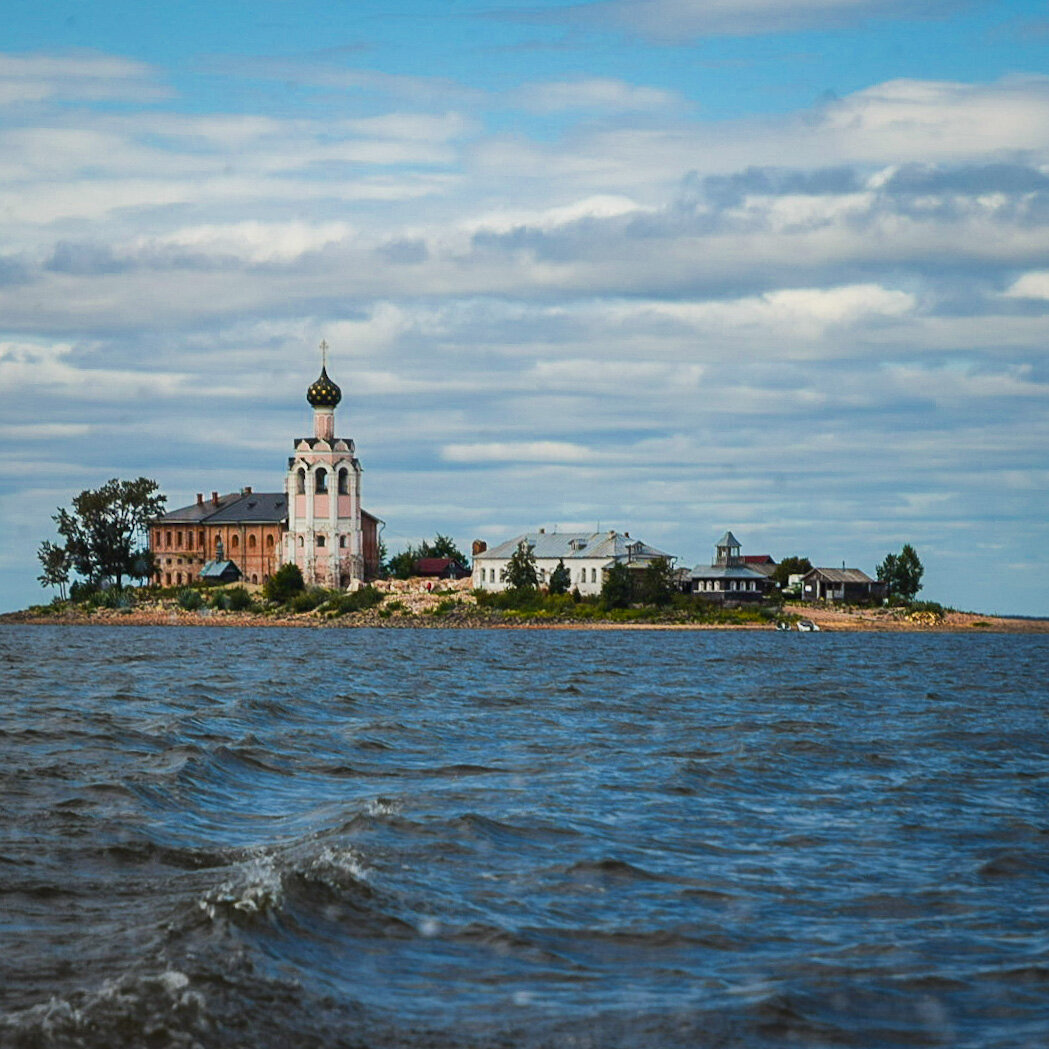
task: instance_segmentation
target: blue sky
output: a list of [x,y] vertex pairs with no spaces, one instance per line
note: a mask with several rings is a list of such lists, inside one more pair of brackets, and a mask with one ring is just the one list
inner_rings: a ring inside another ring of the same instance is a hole
[[606,2],[218,3],[7,2],[0,55],[0,609],[41,599],[35,553],[56,507],[111,477],[155,476],[175,507],[213,489],[277,490],[292,438],[310,429],[304,396],[325,337],[344,399],[336,420],[362,456],[366,507],[384,519],[391,552],[436,532],[493,543],[537,526],[624,528],[692,564],[709,561],[714,540],[730,527],[749,551],[873,569],[885,554],[911,541],[927,565],[925,595],[962,608],[1048,615],[1046,519],[1049,515],[1049,18],[1043,4],[858,0],[610,0]]

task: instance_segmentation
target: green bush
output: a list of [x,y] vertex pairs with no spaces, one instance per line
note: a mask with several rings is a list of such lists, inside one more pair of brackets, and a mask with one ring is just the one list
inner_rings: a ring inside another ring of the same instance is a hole
[[263,584],[263,593],[266,599],[277,603],[286,604],[296,595],[306,590],[301,571],[296,564],[284,564]]
[[321,588],[314,587],[294,594],[287,603],[291,611],[295,613],[304,613],[312,611],[328,601],[330,596],[329,592]]
[[71,584],[69,592],[69,600],[75,604],[89,602],[93,597],[99,593],[99,587],[94,583],[76,580]]
[[227,591],[227,606],[229,610],[234,612],[247,611],[253,607],[254,601],[250,592],[243,586],[234,587]]
[[325,611],[331,614],[340,615],[353,613],[366,610],[382,603],[386,595],[371,586],[365,586],[358,590],[344,593],[339,592],[331,593],[325,605]]
[[204,604],[204,599],[199,590],[191,589],[186,588],[178,592],[177,604],[183,609],[189,611],[195,611],[201,609]]
[[244,586],[238,586],[227,589],[215,591],[211,597],[210,605],[217,610],[226,610],[236,612],[251,610],[254,606],[254,601],[249,591]]

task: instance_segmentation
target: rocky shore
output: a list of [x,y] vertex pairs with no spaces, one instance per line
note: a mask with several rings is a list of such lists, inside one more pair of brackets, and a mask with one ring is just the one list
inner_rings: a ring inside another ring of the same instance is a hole
[[[275,627],[343,629],[364,627],[454,629],[690,630],[773,630],[772,623],[727,623],[694,621],[668,612],[665,618],[631,621],[614,618],[581,620],[517,616],[478,606],[470,590],[470,581],[427,583],[419,580],[382,580],[374,585],[388,596],[381,605],[364,611],[340,615],[318,610],[296,614],[283,610],[231,612],[205,608],[188,612],[170,598],[118,609],[69,607],[57,612],[46,606],[0,615],[0,623],[47,625],[110,625],[206,627]],[[781,615],[793,625],[799,619],[809,620],[826,632],[960,632],[1049,633],[1049,619],[1026,619],[950,611],[940,614],[892,609],[839,608],[786,604]]]

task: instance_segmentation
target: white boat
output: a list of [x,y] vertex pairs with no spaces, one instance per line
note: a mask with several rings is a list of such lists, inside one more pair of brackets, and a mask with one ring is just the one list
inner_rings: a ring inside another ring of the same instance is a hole
[[805,632],[816,632],[820,631],[820,627],[814,622],[810,620],[798,620],[797,627],[798,631]]

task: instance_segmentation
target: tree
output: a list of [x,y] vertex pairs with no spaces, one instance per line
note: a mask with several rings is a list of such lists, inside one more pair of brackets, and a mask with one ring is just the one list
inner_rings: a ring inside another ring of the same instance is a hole
[[507,585],[509,589],[518,591],[535,589],[538,582],[535,557],[531,546],[522,541],[510,559],[502,573],[502,579]]
[[601,599],[605,609],[626,608],[631,603],[633,596],[633,588],[630,570],[622,562],[617,562],[608,570],[603,583],[601,593]]
[[38,576],[38,580],[42,586],[57,586],[62,600],[66,599],[66,585],[69,580],[69,574],[72,566],[66,549],[45,540],[41,545],[38,551],[38,557],[43,568],[42,574]]
[[566,594],[571,584],[571,575],[570,571],[561,559],[556,567],[551,573],[548,586],[549,593],[555,595]]
[[790,575],[802,575],[810,571],[813,566],[807,557],[791,556],[782,559],[776,566],[772,579],[781,587],[788,586]]
[[670,561],[666,558],[661,557],[655,559],[648,564],[643,571],[640,583],[640,599],[646,604],[657,606],[665,606],[671,603],[676,588],[673,571]]
[[132,481],[113,479],[97,490],[84,490],[74,498],[72,512],[60,507],[54,518],[58,532],[65,540],[64,550],[73,569],[93,583],[113,580],[118,588],[123,586],[123,576],[141,577],[140,572],[150,572],[150,563],[145,554],[148,522],[162,513],[166,499],[152,479],[140,477]]
[[898,597],[906,601],[912,601],[921,588],[921,579],[924,571],[924,567],[915,550],[910,544],[905,544],[899,554],[889,553],[881,564],[877,568],[877,579],[886,585],[890,597]]
[[432,544],[424,539],[419,547],[415,547],[410,544],[404,550],[390,558],[387,564],[387,573],[394,578],[407,579],[412,575],[416,562],[424,558],[448,558],[464,566],[468,565],[468,559],[457,547],[451,538],[438,533]]
[[287,563],[280,566],[270,578],[266,580],[263,586],[263,593],[266,599],[283,604],[305,589],[304,580],[301,571],[295,563]]

